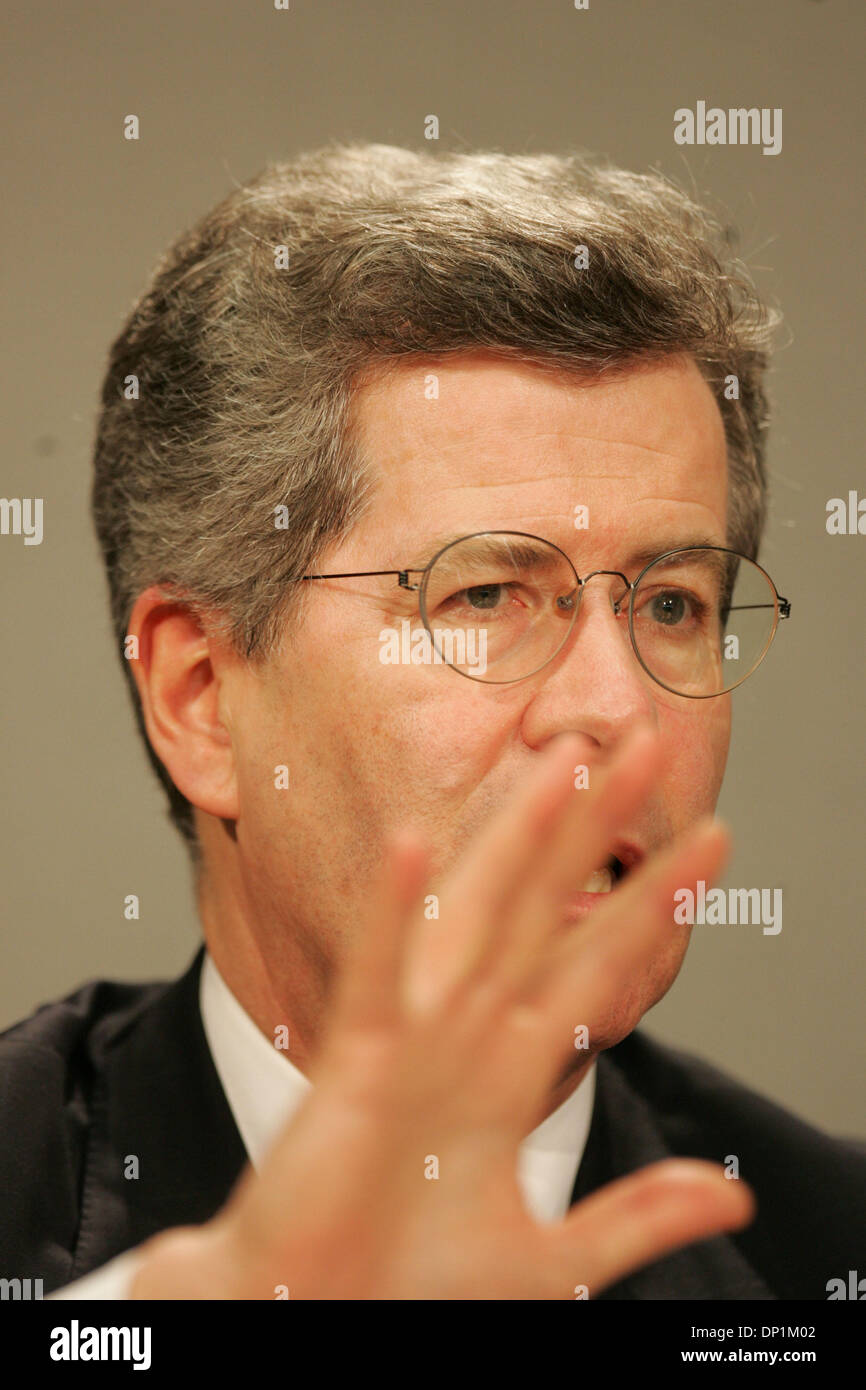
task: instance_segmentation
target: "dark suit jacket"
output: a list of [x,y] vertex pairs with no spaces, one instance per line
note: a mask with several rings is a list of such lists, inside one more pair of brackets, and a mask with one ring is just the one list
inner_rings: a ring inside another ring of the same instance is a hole
[[[183,976],[173,984],[136,985],[97,981],[44,1008],[0,1036],[0,1277],[42,1278],[46,1295],[165,1228],[206,1221],[223,1205],[247,1157],[216,1072],[203,1030],[197,999],[203,949]],[[610,1299],[827,1299],[826,1281],[866,1269],[866,1146],[831,1139],[696,1058],[671,1050],[636,1032],[598,1058],[596,1097],[589,1137],[572,1200],[656,1159],[677,1155],[703,1157],[722,1163],[732,1154],[758,1197],[759,1215],[747,1231],[695,1244],[633,1275],[601,1296]],[[139,1159],[139,1177],[123,1176],[128,1154]]]

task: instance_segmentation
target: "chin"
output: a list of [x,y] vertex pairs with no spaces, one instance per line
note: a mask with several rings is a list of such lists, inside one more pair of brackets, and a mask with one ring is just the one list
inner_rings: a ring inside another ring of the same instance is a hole
[[669,957],[663,962],[658,962],[650,977],[639,981],[595,1022],[588,1021],[590,1048],[585,1052],[576,1054],[579,1063],[580,1057],[593,1056],[618,1044],[637,1028],[652,1008],[664,997],[675,982],[685,955],[685,947],[678,944],[672,947]]

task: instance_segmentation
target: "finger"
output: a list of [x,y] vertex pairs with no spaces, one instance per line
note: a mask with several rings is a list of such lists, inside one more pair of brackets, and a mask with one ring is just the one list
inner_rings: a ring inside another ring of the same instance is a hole
[[604,865],[617,834],[643,804],[657,776],[661,760],[660,742],[650,725],[642,725],[624,741],[606,772],[594,773],[593,791],[575,790],[529,872],[517,887],[509,911],[492,935],[479,968],[501,983],[503,990],[516,991],[536,967],[540,945],[560,925],[563,905],[583,884],[590,873]]
[[537,1062],[541,1084],[550,1084],[574,1049],[574,1026],[585,1023],[590,1028],[589,1049],[593,1049],[592,1024],[614,1014],[620,1019],[629,1008],[635,1015],[632,1028],[654,1000],[644,997],[644,987],[659,956],[670,949],[672,935],[690,930],[674,921],[675,893],[685,887],[694,891],[699,878],[710,884],[721,874],[730,849],[730,834],[724,825],[709,816],[692,827],[682,839],[646,861],[579,925],[566,924],[539,968],[536,985],[531,994],[532,1006],[540,1022]]
[[605,859],[612,836],[646,796],[661,759],[657,736],[649,725],[636,728],[623,744],[607,773],[598,773],[591,790],[575,791],[573,778],[574,760],[580,745],[572,736],[560,738],[542,756],[545,760],[538,773],[477,840],[449,882],[441,903],[441,919],[436,933],[428,932],[424,955],[424,985],[415,987],[419,1008],[423,997],[432,1008],[432,999],[480,977],[505,991],[520,979],[539,942],[556,925],[550,902],[579,884]]
[[370,909],[340,972],[336,988],[332,1016],[336,1027],[382,1024],[393,1021],[401,1011],[400,994],[411,919],[419,911],[429,869],[429,857],[425,846],[415,831],[404,829],[394,833],[386,843],[383,868],[373,893]]
[[585,1286],[593,1299],[607,1287],[640,1268],[685,1245],[747,1226],[753,1219],[757,1208],[753,1192],[743,1181],[726,1178],[722,1167],[699,1160],[673,1159],[654,1164],[614,1182],[577,1204],[560,1225],[549,1230],[556,1252],[556,1266],[563,1271],[563,1285],[573,1297],[575,1285]]
[[447,890],[439,894],[439,917],[415,924],[407,965],[406,986],[407,999],[418,1013],[431,1010],[470,972],[489,936],[491,925],[504,916],[509,898],[519,877],[527,871],[573,793],[572,771],[580,744],[575,736],[565,736],[552,742],[540,757],[539,763],[515,796],[473,842],[465,856],[447,880]]

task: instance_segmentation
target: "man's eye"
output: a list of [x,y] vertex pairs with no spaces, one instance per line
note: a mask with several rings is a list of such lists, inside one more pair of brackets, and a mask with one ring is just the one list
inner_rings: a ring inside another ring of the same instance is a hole
[[510,600],[515,599],[517,585],[501,582],[489,582],[467,587],[452,594],[441,604],[437,606],[436,611],[444,613],[467,612],[471,615],[480,613],[501,614],[510,606]]
[[666,625],[675,625],[681,622],[687,613],[687,604],[682,594],[664,594],[656,597],[652,604],[652,615],[658,621]]
[[662,590],[649,597],[640,607],[640,616],[664,627],[677,628],[691,621],[700,621],[704,608],[703,603],[693,595],[681,590]]
[[493,609],[498,606],[504,586],[500,584],[485,584],[465,589],[462,593],[471,607],[482,609]]

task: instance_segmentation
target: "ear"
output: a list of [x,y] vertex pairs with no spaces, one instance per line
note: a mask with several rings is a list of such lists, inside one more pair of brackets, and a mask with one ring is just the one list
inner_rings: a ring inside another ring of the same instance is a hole
[[130,645],[138,654],[131,662],[150,743],[178,790],[196,807],[221,819],[237,820],[238,806],[233,746],[221,692],[216,645],[208,639],[196,615],[180,602],[173,602],[154,586],[140,594],[131,613],[127,635],[138,640]]

